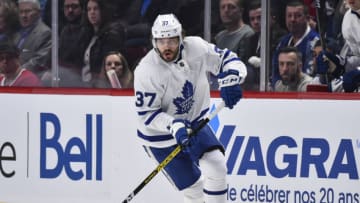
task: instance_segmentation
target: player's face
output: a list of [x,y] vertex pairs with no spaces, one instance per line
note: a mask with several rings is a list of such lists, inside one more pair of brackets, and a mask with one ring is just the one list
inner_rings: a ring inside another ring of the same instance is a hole
[[121,76],[122,75],[124,71],[123,69],[124,67],[122,62],[120,58],[117,54],[112,54],[108,56],[107,56],[105,60],[105,70],[108,71],[112,69],[115,70],[116,74],[119,76]]
[[179,50],[179,37],[174,37],[170,38],[166,38],[156,39],[156,46],[160,54],[161,58],[168,62],[175,60]]
[[296,53],[292,52],[288,53],[280,53],[279,56],[279,73],[281,77],[282,81],[285,85],[287,85],[296,81],[297,77],[299,64],[298,62]]
[[359,10],[360,8],[360,0],[347,0],[348,5],[349,5],[352,10]]

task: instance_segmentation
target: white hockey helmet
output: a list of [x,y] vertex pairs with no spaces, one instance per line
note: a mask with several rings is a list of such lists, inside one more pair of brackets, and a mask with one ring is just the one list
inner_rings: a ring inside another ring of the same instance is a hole
[[160,14],[156,18],[152,27],[152,39],[153,47],[156,48],[155,39],[164,38],[179,37],[180,44],[182,44],[182,27],[180,23],[174,14]]

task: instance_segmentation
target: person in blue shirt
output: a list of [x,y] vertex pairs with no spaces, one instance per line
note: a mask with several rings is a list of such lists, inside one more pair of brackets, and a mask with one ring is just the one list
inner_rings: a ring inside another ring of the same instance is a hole
[[313,76],[314,72],[312,64],[312,52],[316,42],[319,40],[319,34],[309,26],[308,22],[308,18],[309,14],[308,7],[301,1],[290,1],[286,6],[286,12],[285,16],[287,29],[288,29],[289,33],[282,37],[279,43],[276,48],[274,53],[272,57],[272,69],[271,84],[273,88],[275,84],[280,78],[278,66],[278,60],[279,50],[283,47],[289,46],[293,46],[297,48],[301,53],[303,57],[302,60],[302,71],[308,75]]

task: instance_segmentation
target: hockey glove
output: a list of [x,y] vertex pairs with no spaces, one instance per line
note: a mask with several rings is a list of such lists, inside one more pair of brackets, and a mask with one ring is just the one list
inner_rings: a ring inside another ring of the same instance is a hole
[[345,92],[352,92],[356,91],[359,87],[360,83],[360,71],[359,69],[355,69],[355,70],[350,71],[344,74],[343,79],[343,87]]
[[220,73],[218,76],[218,80],[220,91],[220,95],[223,100],[224,100],[225,104],[228,108],[232,109],[235,104],[242,98],[242,91],[240,85],[240,79],[238,71],[234,70],[228,70],[230,71]]
[[170,131],[175,138],[178,144],[183,146],[187,145],[189,141],[189,137],[188,132],[190,122],[182,119],[175,119],[172,124]]

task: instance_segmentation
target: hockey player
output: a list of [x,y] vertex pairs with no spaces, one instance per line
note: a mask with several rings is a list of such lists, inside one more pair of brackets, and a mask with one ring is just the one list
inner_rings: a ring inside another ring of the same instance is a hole
[[227,184],[226,179],[227,170],[224,155],[224,149],[210,127],[206,125],[194,137],[188,138],[188,128],[195,127],[206,115],[209,111],[210,99],[210,90],[207,76],[209,72],[218,76],[221,96],[228,108],[232,109],[242,97],[242,91],[240,87],[246,76],[246,67],[234,53],[228,50],[222,50],[200,38],[195,36],[183,37],[182,26],[173,14],[158,15],[152,26],[152,38],[153,48],[140,62],[136,68],[134,86],[136,98],[136,108],[139,122],[138,135],[143,143],[149,155],[160,163],[167,155],[173,151],[178,144],[187,146],[165,167],[165,173],[178,190],[183,191],[185,203],[222,203],[226,201]]

